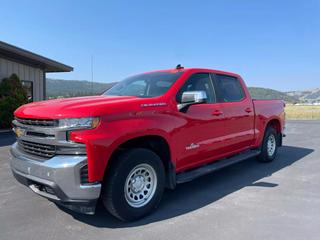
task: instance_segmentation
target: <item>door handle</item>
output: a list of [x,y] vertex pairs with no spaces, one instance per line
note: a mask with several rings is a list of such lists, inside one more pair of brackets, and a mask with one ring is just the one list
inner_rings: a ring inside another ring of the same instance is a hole
[[246,107],[245,112],[249,113],[253,111],[252,110],[251,108],[247,108]]
[[223,112],[219,110],[216,110],[212,112],[212,115],[217,116],[223,115]]

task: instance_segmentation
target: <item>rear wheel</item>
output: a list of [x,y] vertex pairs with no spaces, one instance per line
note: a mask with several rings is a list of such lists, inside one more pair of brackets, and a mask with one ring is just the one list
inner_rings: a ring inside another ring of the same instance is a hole
[[278,148],[279,142],[277,131],[272,127],[270,126],[268,127],[267,128],[264,137],[261,148],[261,152],[259,156],[258,155],[258,160],[262,162],[270,162],[274,160],[276,156]]
[[130,221],[138,219],[148,214],[157,207],[161,199],[164,190],[165,176],[164,168],[161,160],[159,156],[150,150],[141,148],[127,150],[118,154],[107,174],[103,187],[102,198],[104,205],[110,213],[119,219],[125,221]]

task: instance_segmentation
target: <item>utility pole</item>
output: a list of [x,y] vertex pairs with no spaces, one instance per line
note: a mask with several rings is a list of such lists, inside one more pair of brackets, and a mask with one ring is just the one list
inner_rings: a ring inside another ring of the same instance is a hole
[[91,55],[91,93],[93,96],[93,86],[94,76],[93,61],[93,55]]

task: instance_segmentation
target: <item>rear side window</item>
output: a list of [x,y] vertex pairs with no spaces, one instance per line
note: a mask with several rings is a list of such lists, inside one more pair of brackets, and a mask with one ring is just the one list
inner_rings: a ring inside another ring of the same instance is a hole
[[240,101],[245,97],[242,86],[237,78],[225,75],[216,75],[215,80],[216,78],[216,83],[219,89],[219,102],[236,102]]

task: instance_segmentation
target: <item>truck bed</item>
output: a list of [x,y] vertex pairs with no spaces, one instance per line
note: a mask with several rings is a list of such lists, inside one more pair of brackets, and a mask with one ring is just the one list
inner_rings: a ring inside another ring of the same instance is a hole
[[279,119],[281,124],[280,129],[278,129],[279,132],[283,132],[284,127],[285,123],[285,115],[284,110],[285,104],[283,100],[259,100],[253,99],[252,101],[254,106],[255,112],[255,124],[256,138],[259,142],[262,139],[265,125],[269,118],[270,119]]

